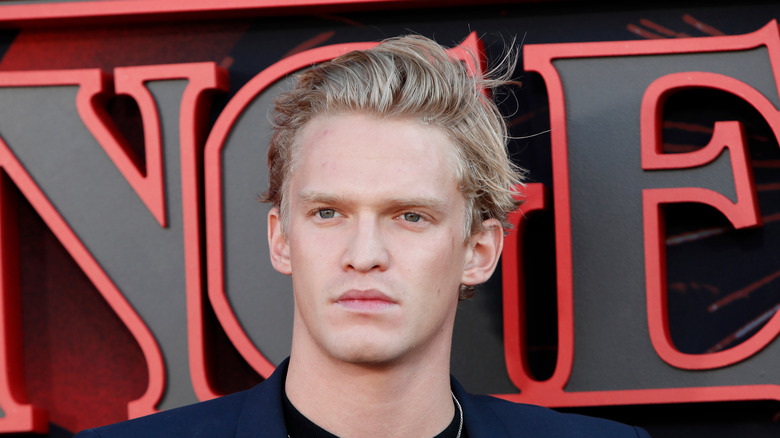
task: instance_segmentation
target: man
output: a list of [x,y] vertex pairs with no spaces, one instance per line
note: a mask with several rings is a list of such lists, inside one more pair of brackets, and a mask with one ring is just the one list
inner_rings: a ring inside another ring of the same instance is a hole
[[507,214],[517,207],[512,194],[522,178],[506,155],[506,127],[495,105],[481,91],[505,81],[470,76],[464,65],[431,40],[414,36],[388,40],[370,51],[354,52],[308,70],[300,76],[296,87],[276,100],[275,134],[269,149],[270,187],[263,199],[274,205],[267,218],[271,263],[281,273],[292,276],[295,304],[291,356],[270,378],[253,389],[214,400],[82,433],[78,437],[226,437],[471,437],[647,437],[643,430],[603,420],[560,414],[544,409],[466,393],[449,374],[452,332],[458,301],[491,276],[500,257]]

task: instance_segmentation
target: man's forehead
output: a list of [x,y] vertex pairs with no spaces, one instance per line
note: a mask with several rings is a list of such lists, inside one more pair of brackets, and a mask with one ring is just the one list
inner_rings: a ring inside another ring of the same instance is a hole
[[414,120],[383,119],[364,115],[347,114],[338,116],[320,117],[309,122],[299,138],[297,163],[292,173],[291,194],[303,202],[322,201],[345,201],[345,198],[366,194],[400,205],[406,204],[439,208],[441,203],[451,202],[453,196],[462,196],[458,189],[457,167],[452,142],[440,129],[426,125]]
[[[386,125],[390,127],[391,134],[406,127],[417,130],[426,131],[440,137],[446,147],[439,149],[435,158],[443,157],[449,165],[455,171],[456,175],[460,175],[460,159],[457,145],[452,139],[449,132],[438,125],[426,123],[419,118],[407,117],[386,117],[359,111],[336,111],[321,114],[314,117],[303,125],[296,135],[293,151],[293,161],[298,165],[304,156],[311,154],[313,149],[322,138],[333,134],[334,126],[343,123],[344,119],[351,119],[355,121],[355,128],[359,129],[364,126]],[[367,147],[377,140],[374,136],[379,134],[365,128],[363,139]],[[380,155],[384,152],[392,152],[393,146],[402,146],[401,144],[395,145],[391,144],[383,150],[374,150]],[[434,162],[430,162],[431,167],[436,164]]]

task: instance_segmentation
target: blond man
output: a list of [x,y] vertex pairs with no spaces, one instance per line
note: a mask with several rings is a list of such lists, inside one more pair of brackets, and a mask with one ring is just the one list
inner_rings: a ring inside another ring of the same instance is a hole
[[420,36],[410,36],[385,41],[372,50],[350,53],[300,74],[296,87],[276,100],[275,134],[269,148],[270,187],[263,199],[273,205],[268,217],[269,252],[274,269],[292,277],[295,302],[291,355],[269,379],[250,390],[206,402],[82,433],[79,437],[382,437],[392,438],[603,437],[648,437],[643,430],[603,420],[562,414],[544,408],[467,394],[449,373],[453,326],[458,303],[493,274],[501,252],[508,213],[515,209],[514,190],[521,182],[521,173],[506,156],[506,127],[496,106],[481,92],[505,81],[473,76],[438,44]]

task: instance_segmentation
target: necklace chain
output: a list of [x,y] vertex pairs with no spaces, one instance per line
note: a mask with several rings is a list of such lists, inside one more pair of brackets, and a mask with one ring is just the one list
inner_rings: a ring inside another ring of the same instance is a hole
[[455,396],[453,392],[451,391],[452,396],[458,410],[459,416],[459,425],[458,432],[456,438],[460,438],[461,436],[464,419],[463,411],[461,406],[458,400]]

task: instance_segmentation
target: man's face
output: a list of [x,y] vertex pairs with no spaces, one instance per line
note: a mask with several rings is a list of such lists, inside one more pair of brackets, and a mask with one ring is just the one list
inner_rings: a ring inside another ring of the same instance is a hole
[[274,209],[269,216],[269,236],[274,266],[281,272],[292,276],[295,299],[293,347],[316,351],[334,359],[353,363],[386,364],[419,354],[438,352],[448,357],[460,283],[472,284],[486,280],[473,272],[475,237],[464,243],[465,199],[457,188],[452,143],[440,129],[407,120],[383,120],[354,114],[314,118],[298,136],[298,161],[289,185],[289,220],[286,236],[282,235],[278,211]]

